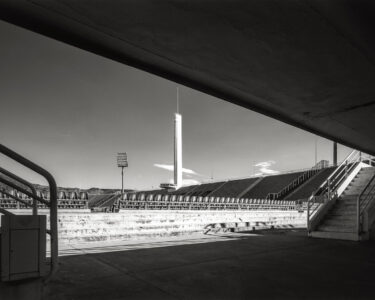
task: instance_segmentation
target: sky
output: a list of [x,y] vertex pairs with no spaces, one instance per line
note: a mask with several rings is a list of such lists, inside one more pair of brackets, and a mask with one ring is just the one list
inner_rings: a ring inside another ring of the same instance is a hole
[[[95,187],[104,188],[121,188],[121,173],[116,164],[116,153],[127,152],[129,167],[125,169],[124,187],[134,189],[153,189],[173,178],[171,165],[173,161],[173,125],[176,108],[176,88],[179,88],[179,111],[182,115],[184,184],[224,180],[247,177],[261,172],[269,174],[312,167],[315,163],[315,143],[317,147],[317,161],[324,159],[332,161],[332,142],[252,111],[150,74],[0,21],[0,142],[44,167],[54,175],[58,186],[85,188]],[[45,183],[42,179],[5,157],[0,155],[0,165],[35,183]],[[351,150],[339,144],[338,159],[343,160]]]

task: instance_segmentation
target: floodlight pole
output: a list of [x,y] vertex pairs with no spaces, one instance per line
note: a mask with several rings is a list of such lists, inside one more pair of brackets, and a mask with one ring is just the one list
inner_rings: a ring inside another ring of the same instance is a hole
[[124,166],[122,166],[121,169],[122,182],[121,189],[121,194],[123,197],[124,191]]
[[121,196],[123,196],[124,192],[124,168],[127,167],[128,167],[127,156],[126,152],[122,152],[124,153],[117,153],[117,166],[120,167],[121,167]]

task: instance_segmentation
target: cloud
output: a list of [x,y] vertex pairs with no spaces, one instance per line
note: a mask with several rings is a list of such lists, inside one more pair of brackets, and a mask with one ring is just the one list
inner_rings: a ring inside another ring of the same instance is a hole
[[275,175],[280,173],[279,171],[270,169],[270,167],[276,163],[275,161],[271,160],[268,161],[260,162],[254,165],[256,167],[258,167],[260,172],[255,174],[257,176],[266,174],[267,175]]
[[[201,182],[197,180],[193,179],[183,179],[182,182],[182,186],[186,186],[195,185],[201,184]],[[174,183],[174,181],[175,180],[171,179],[170,178],[169,183]]]
[[[164,164],[159,164],[155,163],[154,166],[158,168],[164,169],[170,171],[174,171],[174,165]],[[193,175],[201,176],[201,175],[191,169],[183,168],[182,167],[182,172],[186,174]]]
[[185,186],[194,185],[201,184],[201,182],[197,180],[193,179],[183,179],[182,185]]

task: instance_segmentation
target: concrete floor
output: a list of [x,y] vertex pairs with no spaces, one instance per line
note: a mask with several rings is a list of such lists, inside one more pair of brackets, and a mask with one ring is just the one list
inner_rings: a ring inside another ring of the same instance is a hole
[[308,239],[303,231],[278,232],[259,234],[226,234],[208,237],[204,236],[134,243],[122,249],[120,244],[108,246],[109,253],[94,253],[106,250],[104,245],[92,248],[91,255],[87,246],[85,251],[76,246],[78,255],[71,251],[61,258],[60,270],[49,284],[43,290],[43,299],[88,299],[92,300],[101,299],[109,300],[116,299],[375,299],[374,275],[375,271],[375,243],[369,242],[362,243],[332,240]]

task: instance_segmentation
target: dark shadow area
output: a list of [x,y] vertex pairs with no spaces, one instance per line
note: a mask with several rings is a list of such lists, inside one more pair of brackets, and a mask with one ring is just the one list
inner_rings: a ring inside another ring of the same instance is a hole
[[182,299],[363,299],[373,298],[373,282],[372,275],[375,271],[374,242],[360,243],[334,240],[310,239],[296,230],[284,230],[283,234],[267,231],[262,235],[250,235],[246,238],[236,239],[221,243],[217,242],[115,252],[61,257],[59,271],[44,291],[44,299]]

